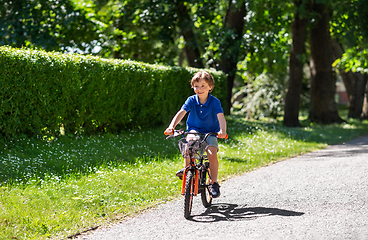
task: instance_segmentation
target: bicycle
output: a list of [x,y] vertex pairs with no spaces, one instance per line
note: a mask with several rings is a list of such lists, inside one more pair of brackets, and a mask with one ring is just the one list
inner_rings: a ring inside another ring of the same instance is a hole
[[[209,133],[205,134],[194,132],[186,132],[182,130],[174,130],[172,136],[165,132],[165,135],[169,135],[166,139],[173,137],[183,136],[178,143],[181,152],[183,157],[190,159],[190,163],[185,169],[182,181],[182,187],[181,194],[184,195],[184,216],[186,219],[190,218],[191,211],[192,209],[193,197],[198,195],[200,192],[203,206],[207,209],[212,203],[212,198],[211,193],[209,188],[210,186],[211,173],[210,171],[208,157],[204,154],[208,145],[206,141],[208,137],[212,135],[217,136],[217,133]],[[185,135],[191,134],[199,136],[199,138],[193,140],[187,141]]]

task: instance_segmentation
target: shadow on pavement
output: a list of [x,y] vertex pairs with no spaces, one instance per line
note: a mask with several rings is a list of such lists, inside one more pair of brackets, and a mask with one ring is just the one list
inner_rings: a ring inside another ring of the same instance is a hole
[[208,222],[229,221],[233,221],[250,220],[255,219],[260,217],[273,216],[301,216],[305,213],[280,209],[276,208],[254,207],[247,207],[246,205],[242,205],[223,203],[213,204],[211,207],[207,208],[205,212],[199,215],[193,215],[190,221],[201,222]]
[[328,159],[333,158],[351,158],[360,155],[368,153],[368,149],[367,148],[357,149],[337,149],[327,148],[329,149],[324,149],[322,150],[309,153],[305,156],[312,156],[307,159],[307,161],[318,161],[322,160],[326,158]]

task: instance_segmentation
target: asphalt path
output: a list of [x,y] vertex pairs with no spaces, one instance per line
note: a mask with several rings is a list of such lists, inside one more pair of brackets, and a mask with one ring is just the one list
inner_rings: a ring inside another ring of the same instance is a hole
[[221,197],[213,200],[213,205],[207,209],[203,207],[200,196],[195,196],[191,219],[186,220],[183,215],[183,199],[173,201],[112,226],[106,227],[101,227],[96,230],[80,235],[78,239],[104,240],[117,239],[233,239],[351,239],[368,239],[368,137],[364,137],[341,144],[330,146],[328,148],[293,158],[244,174],[221,183]]

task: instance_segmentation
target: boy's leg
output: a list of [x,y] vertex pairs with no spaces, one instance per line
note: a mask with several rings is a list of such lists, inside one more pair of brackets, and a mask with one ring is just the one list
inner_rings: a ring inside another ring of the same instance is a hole
[[[181,169],[176,172],[176,176],[180,178],[181,180],[184,174],[185,168],[184,168],[182,169]],[[189,158],[185,158],[185,167],[186,167],[190,164],[190,160]]]
[[207,156],[210,163],[211,178],[210,187],[209,189],[213,198],[216,198],[220,196],[220,187],[217,181],[218,173],[218,161],[217,154],[218,150],[217,148],[213,146],[209,146],[207,149]]
[[218,172],[218,163],[217,152],[218,152],[217,148],[213,146],[209,146],[207,149],[207,156],[210,164],[211,178],[211,183],[217,182]]
[[185,167],[189,166],[190,164],[190,158],[185,158]]

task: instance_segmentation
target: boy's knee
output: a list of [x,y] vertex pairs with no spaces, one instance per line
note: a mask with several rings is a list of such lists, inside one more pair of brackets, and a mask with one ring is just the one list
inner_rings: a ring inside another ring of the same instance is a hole
[[218,151],[216,147],[212,146],[209,146],[207,149],[207,154],[212,155],[216,155]]

